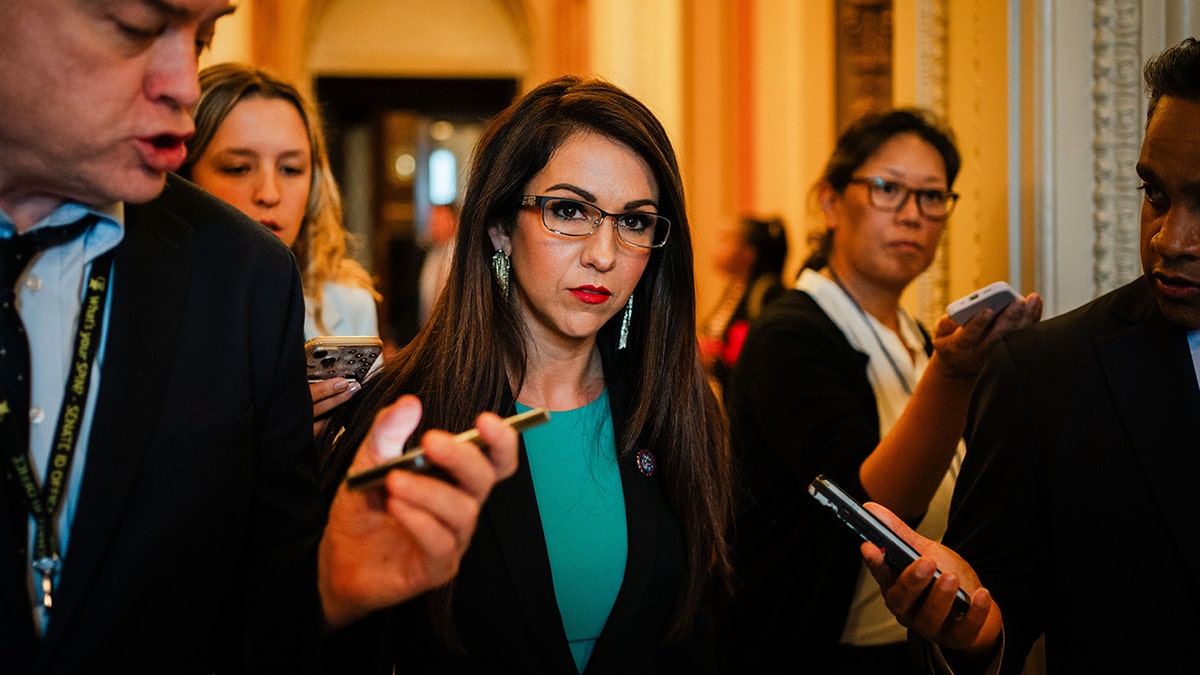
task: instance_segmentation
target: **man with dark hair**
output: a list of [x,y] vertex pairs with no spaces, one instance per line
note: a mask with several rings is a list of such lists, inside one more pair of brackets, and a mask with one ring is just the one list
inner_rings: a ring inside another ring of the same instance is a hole
[[[1008,337],[991,357],[974,394],[966,437],[968,450],[954,496],[943,547],[916,536],[882,509],[871,506],[927,556],[897,575],[885,567],[877,549],[864,545],[863,550],[892,610],[913,633],[941,646],[926,651],[930,664],[969,673],[997,666],[1002,673],[1019,673],[1032,643],[1044,634],[1047,668],[1051,673],[1177,672],[1194,660],[1194,641],[1200,630],[1200,503],[1195,490],[1200,477],[1200,76],[1200,43],[1190,38],[1151,59],[1143,72],[1150,100],[1145,138],[1136,169],[1142,181],[1141,254],[1144,276],[1069,313]],[[972,596],[972,609],[962,619],[949,617],[952,595],[960,583]],[[936,562],[945,574],[931,584]]]
[[[456,484],[394,471],[383,490],[338,494],[326,521],[317,481],[310,400],[304,367],[300,276],[290,252],[267,229],[171,173],[183,160],[198,96],[197,55],[209,42],[218,18],[234,10],[230,0],[1,0],[0,7],[0,359],[0,669],[7,673],[144,672],[304,672],[313,669],[321,624],[336,626],[449,581],[470,540],[481,503],[496,480],[516,469],[516,435],[491,414],[479,420],[481,436],[492,448],[492,462],[470,444],[437,432],[424,437],[427,456],[453,474]],[[354,460],[357,471],[398,454],[422,414],[415,399],[407,397],[381,412]]]

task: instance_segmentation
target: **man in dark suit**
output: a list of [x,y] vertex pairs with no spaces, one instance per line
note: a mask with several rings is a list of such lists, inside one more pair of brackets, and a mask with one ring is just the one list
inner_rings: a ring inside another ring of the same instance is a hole
[[[1141,215],[1141,253],[1144,276],[1068,314],[1013,335],[998,348],[976,389],[966,436],[968,451],[958,482],[943,547],[914,537],[925,557],[897,576],[886,569],[877,550],[862,547],[894,613],[914,633],[942,646],[926,652],[930,666],[971,673],[999,664],[1001,673],[1019,673],[1033,642],[1044,634],[1047,671],[1053,673],[1176,672],[1194,659],[1194,640],[1200,628],[1200,499],[1195,498],[1200,472],[1200,42],[1190,38],[1150,60],[1143,75],[1150,95],[1146,133],[1137,167],[1145,195]],[[953,589],[960,584],[972,594],[972,610],[962,619],[947,618]],[[936,562],[945,573],[924,599]],[[898,530],[911,533],[893,518],[887,519]]]
[[[337,626],[446,582],[456,571],[490,487],[515,469],[516,435],[491,414],[478,423],[492,458],[440,431],[423,438],[428,456],[452,474],[458,483],[392,471],[383,490],[339,493],[327,515],[320,496],[302,349],[303,302],[299,274],[290,252],[263,228],[170,172],[182,162],[198,91],[196,53],[209,42],[217,19],[233,10],[229,0],[6,0],[0,4],[0,205],[0,456],[0,670],[5,673],[130,672],[303,672],[313,669],[321,626]],[[416,400],[408,396],[382,412],[354,462],[357,471],[398,454],[421,416]],[[42,253],[22,251],[26,242],[71,230],[81,220],[81,233],[49,242]]]

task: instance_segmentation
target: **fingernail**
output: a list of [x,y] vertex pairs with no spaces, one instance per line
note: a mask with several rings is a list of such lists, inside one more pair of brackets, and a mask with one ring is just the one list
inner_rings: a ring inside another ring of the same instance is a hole
[[345,391],[348,387],[350,383],[344,379],[340,379],[335,382],[335,391],[340,392]]
[[937,566],[923,559],[921,559],[918,564],[915,565],[914,572],[918,579],[932,579]]
[[348,390],[352,392],[356,392],[361,389],[361,385],[357,382],[350,382],[348,385]]

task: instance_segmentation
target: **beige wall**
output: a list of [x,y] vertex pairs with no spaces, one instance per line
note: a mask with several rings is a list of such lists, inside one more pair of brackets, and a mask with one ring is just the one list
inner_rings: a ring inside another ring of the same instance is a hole
[[806,232],[823,229],[823,224],[810,197],[810,188],[819,175],[832,149],[835,137],[833,7],[833,2],[796,3],[783,0],[760,1],[755,9],[752,65],[754,116],[750,122],[753,153],[745,158],[753,164],[754,183],[750,201],[739,206],[748,211],[781,215],[790,228],[790,273],[795,273],[804,259]]
[[[738,15],[730,3],[691,2],[684,15],[683,33],[686,37],[683,43],[682,109],[687,111],[680,140],[681,168],[693,238],[701,307],[707,307],[719,291],[715,274],[705,273],[715,244],[715,234],[721,218],[731,217],[735,200],[738,154],[737,150],[736,61],[737,57],[734,43]],[[728,130],[724,133],[712,133],[716,129]]]
[[202,53],[200,59],[200,68],[211,64],[229,61],[252,61],[251,48],[254,3],[243,0],[238,6],[237,11],[218,20],[215,33],[209,50]]
[[957,0],[948,4],[947,90],[952,93],[947,98],[946,116],[956,135],[964,163],[954,189],[962,195],[947,232],[947,301],[994,281],[1009,279],[1007,234],[1008,208],[1007,60],[1006,5],[992,0]]
[[311,90],[311,72],[307,65],[307,47],[311,40],[313,23],[329,0],[234,0],[238,11],[219,20],[211,51],[201,55],[201,66],[226,61],[245,61],[270,69],[295,82],[307,93]]
[[312,18],[311,39],[305,47],[305,62],[310,73],[318,75],[377,77],[521,77],[528,69],[528,50],[513,14],[504,2],[466,0],[325,0],[323,10]]
[[[792,272],[802,259],[806,231],[821,225],[809,208],[808,193],[833,144],[833,0],[437,0],[241,0],[238,13],[220,23],[211,60],[243,59],[271,67],[307,85],[316,71],[409,74],[517,74],[525,87],[563,73],[597,73],[629,89],[658,113],[678,146],[694,231],[701,311],[715,301],[722,280],[707,269],[716,227],[742,210],[782,215],[791,228]],[[1142,16],[1143,57],[1159,48],[1173,20],[1196,0],[1085,0],[1065,4],[1049,0],[894,0],[894,102],[927,106],[944,113],[957,133],[965,164],[955,188],[964,196],[949,226],[944,254],[904,302],[926,322],[935,321],[945,302],[993,280],[1007,278],[1025,292],[1036,289],[1052,294],[1051,312],[1064,311],[1102,290],[1090,280],[1097,263],[1091,209],[1093,191],[1092,66],[1098,20],[1113,4]]]

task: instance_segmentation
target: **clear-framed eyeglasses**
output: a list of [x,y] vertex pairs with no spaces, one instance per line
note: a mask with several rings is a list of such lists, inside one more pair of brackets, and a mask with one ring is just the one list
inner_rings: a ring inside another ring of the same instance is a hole
[[878,209],[891,212],[899,212],[905,207],[910,196],[915,196],[919,213],[927,218],[941,220],[949,217],[959,197],[958,193],[935,189],[920,189],[907,186],[896,181],[873,176],[851,178],[848,182],[865,185],[868,189],[869,204]]
[[524,207],[537,207],[541,209],[543,226],[553,233],[571,237],[585,237],[591,235],[607,218],[611,219],[620,240],[629,245],[641,248],[659,248],[665,244],[670,230],[670,220],[657,214],[637,211],[615,214],[607,212],[591,204],[565,197],[526,195],[521,198],[520,205]]

